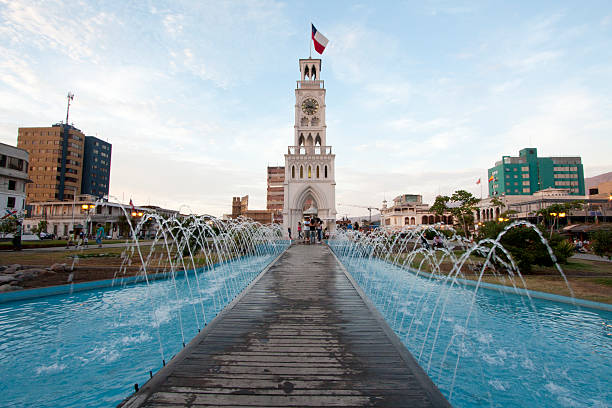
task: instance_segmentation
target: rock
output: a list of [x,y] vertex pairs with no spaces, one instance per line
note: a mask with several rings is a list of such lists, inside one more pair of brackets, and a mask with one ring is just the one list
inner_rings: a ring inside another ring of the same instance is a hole
[[0,275],[0,285],[6,284],[16,280],[14,276],[12,275]]
[[12,286],[8,284],[3,284],[5,285],[0,285],[0,293],[8,292],[16,290],[18,290],[16,289],[21,287]]
[[38,276],[38,270],[34,269],[28,269],[30,270],[26,270],[20,271],[16,274],[13,276],[18,280],[23,281],[32,280]]
[[56,264],[51,265],[49,269],[54,272],[62,272],[66,271],[67,267],[66,263],[61,263],[63,264],[58,263],[54,263]]
[[25,269],[18,272],[19,273],[24,273],[31,274],[35,277],[36,277],[47,272],[45,269],[39,268],[28,268],[30,269]]
[[38,276],[52,276],[57,274],[57,272],[55,272],[47,268],[47,269],[41,271]]
[[6,274],[13,274],[18,271],[21,267],[22,266],[18,264],[14,264],[7,267],[4,272]]

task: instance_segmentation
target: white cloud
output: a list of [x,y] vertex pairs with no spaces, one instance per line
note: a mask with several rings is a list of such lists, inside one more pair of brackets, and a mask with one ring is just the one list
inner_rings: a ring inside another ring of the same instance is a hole
[[491,86],[490,89],[491,92],[496,94],[503,93],[518,87],[522,82],[522,80],[520,79],[516,79],[508,81],[495,85]]

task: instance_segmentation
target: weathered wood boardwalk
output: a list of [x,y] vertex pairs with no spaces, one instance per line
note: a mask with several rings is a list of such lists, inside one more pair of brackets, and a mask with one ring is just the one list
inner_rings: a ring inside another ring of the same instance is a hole
[[180,353],[125,403],[124,407],[264,406],[269,407],[362,406],[410,407],[450,406],[438,390],[391,331],[344,270],[327,246],[320,245],[293,245],[236,301],[221,314]]

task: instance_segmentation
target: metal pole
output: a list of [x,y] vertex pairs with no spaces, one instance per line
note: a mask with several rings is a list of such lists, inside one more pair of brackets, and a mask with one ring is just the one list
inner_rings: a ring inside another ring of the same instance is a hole
[[73,190],[73,196],[72,213],[72,223],[71,228],[74,232],[74,210],[75,208],[76,190]]
[[311,24],[309,36],[309,43],[310,47],[309,54],[309,59],[313,58],[312,57],[312,41],[313,43],[312,36],[312,22]]

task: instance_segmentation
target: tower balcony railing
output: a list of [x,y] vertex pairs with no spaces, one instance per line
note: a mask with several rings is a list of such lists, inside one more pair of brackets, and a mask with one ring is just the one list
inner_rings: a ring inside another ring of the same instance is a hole
[[299,80],[297,81],[296,81],[298,90],[299,89],[320,89],[324,88],[324,81],[322,80]]
[[293,155],[332,155],[332,146],[288,146],[288,154]]

